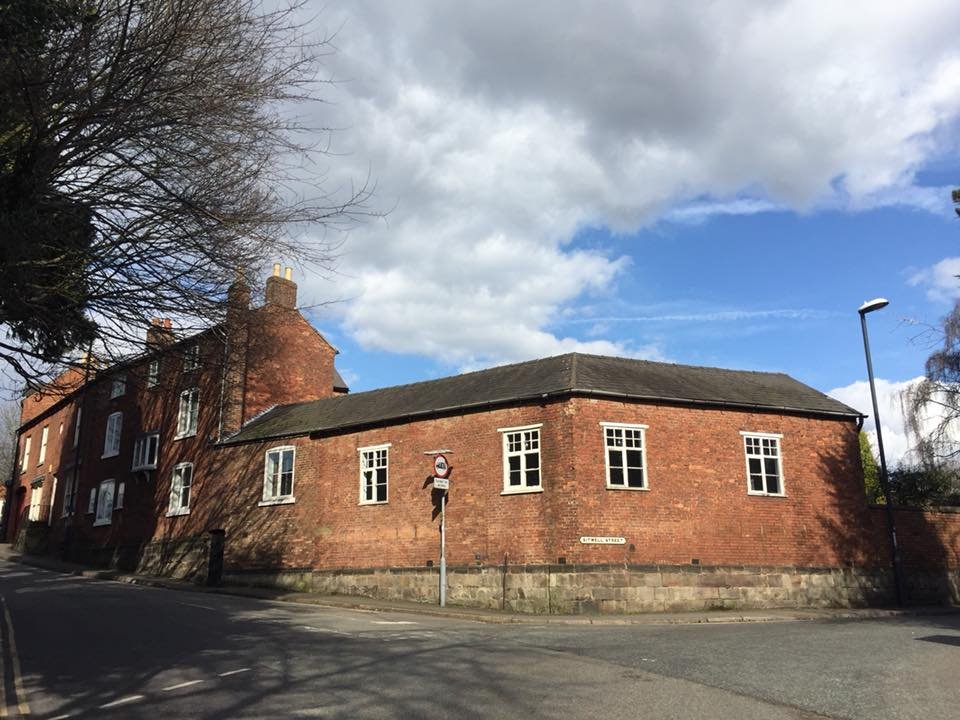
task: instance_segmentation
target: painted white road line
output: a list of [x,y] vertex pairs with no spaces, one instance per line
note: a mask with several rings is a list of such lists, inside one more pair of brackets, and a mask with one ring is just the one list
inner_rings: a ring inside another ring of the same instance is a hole
[[3,595],[0,595],[0,604],[2,604],[3,610],[8,632],[8,640],[12,664],[14,688],[18,705],[17,705],[20,715],[29,715],[30,712],[25,690],[23,685],[20,661],[17,651],[15,636],[11,616]]
[[100,705],[97,709],[107,709],[138,701],[144,699],[145,695],[130,695],[111,702]]
[[234,675],[251,671],[251,668],[243,668],[221,673],[219,673],[218,677],[226,677]]
[[72,717],[71,715],[67,714],[62,714],[64,715],[59,715],[52,718],[49,719],[51,720],[67,720]]
[[165,692],[180,689],[186,687],[192,686],[204,682],[201,678],[196,680],[186,681],[160,689]]
[[343,636],[350,636],[350,633],[345,632],[327,628],[321,628],[310,626],[301,626],[306,630],[313,632],[317,632],[321,633],[332,634]]
[[204,609],[213,611],[217,611],[217,608],[200,604],[186,602],[176,601],[177,603],[181,605]]
[[378,620],[374,620],[370,623],[378,625],[414,625],[419,623],[413,621],[390,621]]

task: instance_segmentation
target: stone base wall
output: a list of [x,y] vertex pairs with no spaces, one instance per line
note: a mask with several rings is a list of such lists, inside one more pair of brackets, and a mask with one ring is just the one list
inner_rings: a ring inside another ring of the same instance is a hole
[[[453,567],[448,569],[448,603],[454,605],[529,613],[618,613],[796,607],[859,607],[894,603],[890,573],[885,570],[743,566],[622,566],[531,565],[503,567]],[[233,572],[223,578],[229,583],[277,587],[310,592],[438,603],[439,573],[437,568],[404,569],[313,571],[307,569],[272,572]],[[939,572],[914,570],[909,573],[909,600],[928,603],[960,602],[960,571]]]
[[206,534],[174,540],[163,540],[146,543],[140,551],[136,566],[136,572],[144,574],[200,581],[206,580],[210,548],[210,537]]

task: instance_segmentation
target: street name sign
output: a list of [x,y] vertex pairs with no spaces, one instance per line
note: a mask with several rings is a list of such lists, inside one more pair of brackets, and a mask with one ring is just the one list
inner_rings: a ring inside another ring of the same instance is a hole
[[619,545],[625,544],[627,540],[623,537],[599,536],[581,536],[579,540],[581,544]]

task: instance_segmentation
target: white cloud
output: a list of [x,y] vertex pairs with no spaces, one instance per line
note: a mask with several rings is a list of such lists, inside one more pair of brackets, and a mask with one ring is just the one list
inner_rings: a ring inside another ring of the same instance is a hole
[[612,295],[629,261],[609,252],[570,245],[578,229],[594,225],[625,233],[663,218],[691,222],[721,213],[754,213],[777,209],[862,208],[905,203],[934,210],[940,190],[914,187],[914,173],[939,150],[938,137],[960,115],[960,4],[949,0],[906,3],[785,1],[772,3],[576,2],[503,2],[342,3],[327,5],[320,21],[340,30],[329,70],[344,83],[318,90],[334,104],[318,106],[317,126],[348,128],[334,138],[337,156],[332,179],[364,177],[371,168],[382,208],[394,208],[385,222],[361,226],[349,237],[335,288],[314,286],[315,298],[347,297],[336,318],[365,347],[438,355],[462,364],[497,362],[575,349],[624,354],[661,354],[660,348],[635,348],[585,332],[585,339],[551,334],[551,323],[586,296]]
[[[881,379],[875,379],[884,449],[888,465],[891,469],[905,459],[909,459],[908,454],[915,444],[905,424],[902,396],[904,391],[923,379],[919,377],[904,381],[892,381]],[[877,450],[876,429],[869,383],[865,381],[858,381],[849,385],[828,391],[828,395],[869,416],[863,424],[876,454]]]
[[930,300],[942,302],[950,302],[960,297],[960,257],[948,257],[930,267],[914,272],[908,280],[909,284],[915,286],[927,286],[927,295]]

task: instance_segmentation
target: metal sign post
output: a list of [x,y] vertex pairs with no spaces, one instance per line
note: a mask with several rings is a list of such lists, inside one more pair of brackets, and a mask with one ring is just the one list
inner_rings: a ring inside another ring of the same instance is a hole
[[452,469],[443,453],[449,453],[451,450],[436,450],[423,453],[434,457],[433,478],[433,489],[442,491],[440,515],[440,557],[439,564],[440,572],[439,603],[440,607],[445,607],[447,590],[446,571],[445,544],[445,502],[449,486],[449,476]]
[[445,547],[445,506],[446,490],[441,497],[440,530],[441,539],[440,552],[440,578],[439,601],[440,607],[445,607],[446,601],[446,570]]

